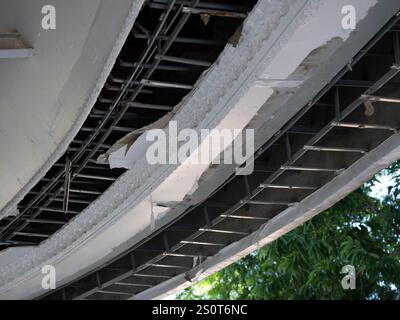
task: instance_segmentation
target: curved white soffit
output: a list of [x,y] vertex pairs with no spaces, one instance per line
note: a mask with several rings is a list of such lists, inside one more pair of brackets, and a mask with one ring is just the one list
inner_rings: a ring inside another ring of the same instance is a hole
[[[82,50],[82,55],[73,68],[69,78],[58,98],[59,104],[62,105],[67,101],[69,96],[81,96],[82,94],[76,84],[85,81],[90,81],[87,79],[82,79],[82,66],[93,62],[93,59],[99,62],[104,58],[104,63],[100,74],[86,100],[81,102],[83,106],[78,116],[62,141],[40,169],[19,191],[3,208],[0,208],[0,218],[12,215],[17,205],[24,197],[39,181],[66,150],[71,141],[72,141],[82,126],[97,99],[125,41],[143,4],[144,0],[125,0],[119,4],[118,9],[109,1],[101,0],[96,14],[96,18],[91,27],[88,37]],[[103,56],[99,50],[95,51],[96,45],[100,41],[104,41],[105,33],[103,28],[109,28],[106,36],[111,38],[113,29],[117,29],[118,35],[112,46]],[[117,23],[110,24],[110,11],[114,18],[122,17],[118,31]],[[95,57],[93,58],[93,49],[95,53]]]
[[[345,41],[352,31],[341,29],[340,21],[331,25],[317,14],[329,15],[336,9],[340,18],[340,9],[348,1],[288,0],[261,0],[245,22],[239,44],[235,47],[228,45],[217,62],[199,82],[196,88],[184,101],[180,110],[174,117],[178,124],[178,129],[192,128],[199,132],[203,128],[242,127],[253,117],[273,92],[273,84],[284,82],[290,75],[312,51],[337,36]],[[100,197],[83,212],[57,233],[25,256],[9,265],[0,268],[0,298],[31,298],[43,292],[40,287],[42,265],[49,264],[56,266],[58,286],[90,271],[94,264],[105,256],[117,255],[116,248],[142,230],[158,227],[157,221],[165,212],[165,208],[151,207],[149,199],[171,193],[171,185],[179,183],[186,177],[180,175],[191,173],[184,166],[164,165],[155,167],[148,164],[144,156],[148,144],[142,135],[133,146],[139,152],[130,169],[123,175]],[[353,1],[361,10],[359,18],[364,17],[376,1],[372,0]],[[322,26],[328,26],[324,32],[312,38],[305,36],[312,27]],[[304,41],[296,52],[290,49],[288,43],[298,36]],[[290,60],[285,64],[276,65],[277,59],[281,55]],[[180,199],[183,194],[173,195]]]

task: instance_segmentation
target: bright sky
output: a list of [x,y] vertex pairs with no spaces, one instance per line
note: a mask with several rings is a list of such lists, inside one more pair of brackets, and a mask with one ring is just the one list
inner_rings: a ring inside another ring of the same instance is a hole
[[371,188],[371,196],[378,198],[382,198],[388,194],[388,188],[393,185],[393,182],[390,177],[386,175],[383,175],[379,177],[379,183],[378,183]]

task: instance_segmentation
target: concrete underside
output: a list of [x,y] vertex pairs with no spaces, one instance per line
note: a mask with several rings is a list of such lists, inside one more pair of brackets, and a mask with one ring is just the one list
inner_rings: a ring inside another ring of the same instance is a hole
[[56,30],[43,30],[41,24],[43,16],[41,11],[46,1],[2,0],[0,6],[0,34],[18,32],[26,46],[33,48],[33,57],[15,59],[9,58],[0,60],[0,180],[3,184],[0,188],[0,217],[12,214],[11,210],[65,150],[88,114],[114,61],[109,59],[113,51],[118,51],[118,38],[123,29],[132,1],[128,0],[119,0],[116,4],[109,1],[100,0],[70,1],[56,0],[51,3],[56,8]]
[[[334,4],[330,1],[277,1],[268,9],[261,7],[266,4],[263,0],[254,15],[283,14],[270,32],[270,36],[258,47],[250,48],[250,52],[243,50],[246,54],[252,53],[257,57],[250,61],[248,68],[240,74],[240,69],[232,70],[239,78],[233,83],[227,81],[223,97],[225,105],[217,105],[221,109],[193,115],[199,117],[196,121],[186,117],[197,104],[205,104],[199,99],[193,99],[194,94],[189,96],[181,111],[182,127],[227,127],[234,126],[242,108],[247,108],[249,118],[240,123],[241,127],[249,126],[256,129],[256,148],[261,145],[298,111],[344,66],[399,8],[397,2],[388,0],[377,4],[373,1],[353,1],[354,5],[359,6],[360,20],[358,29],[353,32],[343,30],[340,25],[340,8],[349,1],[338,1]],[[135,159],[129,171],[123,176],[91,207],[55,236],[55,240],[61,240],[70,230],[79,241],[70,240],[69,245],[56,252],[57,244],[51,245],[52,239],[32,250],[28,269],[22,265],[27,261],[22,259],[18,262],[16,274],[11,274],[8,268],[4,268],[3,285],[0,289],[0,296],[9,299],[34,297],[42,293],[40,287],[40,266],[44,264],[57,265],[60,286],[105,263],[178,216],[191,205],[201,202],[233,172],[234,166],[203,168],[195,173],[202,175],[195,190],[182,190],[172,196],[182,201],[171,209],[154,213],[151,207],[152,196],[164,196],[171,186],[182,181],[188,171],[185,167],[164,166],[156,170],[145,167],[144,159]],[[353,182],[350,187],[337,186],[344,189],[336,194],[335,202],[356,187],[372,174],[398,156],[398,148],[393,148],[393,143],[375,155],[386,159],[375,166],[376,158],[372,158],[359,168],[361,174],[355,169],[353,178],[351,168],[345,178]],[[266,233],[261,232],[259,238],[253,238],[233,248],[229,247],[221,253],[224,261],[234,254],[238,257],[256,242],[270,235],[271,230]],[[162,296],[174,288],[187,285],[180,277],[162,287],[138,297],[151,298]],[[286,231],[305,220],[305,218],[292,217],[287,221],[288,227],[279,226],[274,232],[276,236]],[[244,28],[246,37],[256,37],[258,29],[252,30],[256,21],[252,21]],[[220,260],[209,260],[210,265],[199,266],[200,270],[211,268],[211,264],[221,266]],[[204,93],[208,81],[199,82],[197,90]],[[134,147],[144,151],[146,146],[139,138]],[[309,34],[315,30],[328,31],[310,39]],[[240,57],[234,57],[235,49],[229,47],[230,52],[237,63],[241,62]],[[324,209],[322,205],[316,209],[309,209],[315,214]],[[81,230],[76,230],[73,224],[80,226]],[[334,202],[331,197],[326,203],[330,204]],[[252,99],[247,101],[250,92]],[[236,50],[241,50],[240,43]]]

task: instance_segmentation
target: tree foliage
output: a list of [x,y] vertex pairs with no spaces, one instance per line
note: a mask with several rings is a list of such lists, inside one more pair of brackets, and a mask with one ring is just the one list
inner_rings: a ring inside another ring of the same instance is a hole
[[[357,190],[335,205],[279,239],[180,293],[177,299],[400,299],[400,162],[397,162]],[[377,183],[382,175],[389,175],[394,183],[387,195],[379,199],[370,196],[370,188]],[[356,272],[356,290],[344,290],[341,285],[342,277],[341,270],[344,265],[354,265]]]

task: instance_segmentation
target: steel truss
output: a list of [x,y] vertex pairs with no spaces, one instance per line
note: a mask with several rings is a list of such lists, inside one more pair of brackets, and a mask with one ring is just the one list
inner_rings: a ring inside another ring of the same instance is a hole
[[[69,146],[66,152],[31,190],[18,205],[19,215],[0,219],[0,249],[13,246],[36,245],[48,238],[74,217],[81,212],[110,186],[125,170],[119,169],[110,170],[108,166],[96,162],[97,158],[127,133],[150,124],[160,118],[173,108],[191,90],[201,74],[215,61],[230,37],[240,25],[256,1],[241,1],[247,5],[237,6],[240,1],[230,0],[222,4],[218,1],[210,1],[204,2],[199,0],[183,1],[172,0],[164,1],[159,0],[146,2],[97,101],[83,126]],[[210,22],[206,25],[200,20],[200,14],[210,14]],[[225,30],[218,30],[214,24],[224,22]],[[187,58],[188,54],[206,58]]]
[[[398,82],[400,68],[398,14],[369,42],[335,78],[270,140],[255,153],[255,172],[248,176],[232,176],[202,204],[190,209],[173,221],[136,245],[123,254],[81,278],[43,297],[47,299],[126,299],[189,270],[217,252],[222,248],[252,233],[273,217],[304,199],[397,132],[400,127],[400,110],[398,92],[393,84]],[[156,6],[164,6],[166,1],[156,1]],[[342,87],[342,82],[347,82],[348,86]],[[371,74],[366,81],[365,74]],[[376,72],[368,73],[373,68]]]

